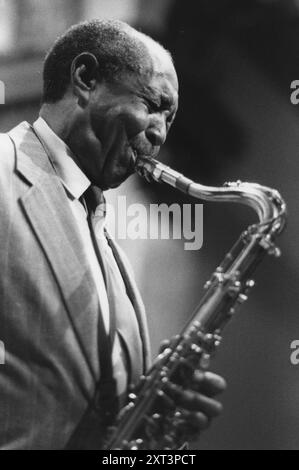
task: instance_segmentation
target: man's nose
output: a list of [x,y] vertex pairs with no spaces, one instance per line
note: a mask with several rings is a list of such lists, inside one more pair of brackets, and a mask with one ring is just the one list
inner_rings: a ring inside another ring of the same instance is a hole
[[164,118],[160,118],[156,117],[158,118],[153,118],[153,119],[148,127],[145,132],[147,138],[153,146],[160,146],[165,142],[167,134],[166,129],[166,124]]

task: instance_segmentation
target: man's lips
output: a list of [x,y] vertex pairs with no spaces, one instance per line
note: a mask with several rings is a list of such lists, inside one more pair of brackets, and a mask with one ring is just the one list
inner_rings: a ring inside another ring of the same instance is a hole
[[134,172],[138,156],[137,151],[135,149],[131,148],[131,154],[130,158],[129,167],[130,171]]
[[149,152],[147,152],[143,150],[137,150],[139,149],[132,146],[131,147],[131,152],[129,164],[129,171],[133,173],[137,170],[138,163],[140,163],[140,161],[148,160],[149,161],[156,158],[159,152],[160,148],[158,147],[152,148],[147,151]]
[[132,148],[131,157],[131,159],[134,163],[135,164],[138,157],[138,155],[137,150]]

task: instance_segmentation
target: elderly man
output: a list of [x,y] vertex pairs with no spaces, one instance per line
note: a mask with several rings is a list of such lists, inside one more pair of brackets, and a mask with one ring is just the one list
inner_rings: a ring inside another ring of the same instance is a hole
[[[175,117],[178,103],[178,82],[170,54],[153,40],[121,22],[95,20],[74,26],[58,39],[47,55],[44,66],[44,93],[39,117],[32,127],[25,121],[0,138],[0,212],[1,216],[0,239],[0,311],[1,339],[5,346],[5,364],[0,366],[0,449],[93,449],[102,448],[106,426],[124,403],[129,383],[135,383],[149,365],[149,347],[145,316],[141,300],[123,255],[113,241],[95,234],[95,210],[102,200],[102,191],[119,185],[133,172],[136,158],[143,155],[156,156]],[[172,389],[171,394],[183,410],[183,416],[194,432],[204,429],[212,418],[220,412],[221,404],[213,397],[225,388],[223,379],[211,373],[195,373],[193,390]]]

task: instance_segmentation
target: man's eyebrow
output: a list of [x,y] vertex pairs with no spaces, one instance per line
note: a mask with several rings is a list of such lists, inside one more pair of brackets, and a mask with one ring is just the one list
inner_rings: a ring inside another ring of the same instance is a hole
[[156,89],[149,86],[148,86],[143,89],[143,94],[144,92],[145,97],[152,99],[155,101],[161,100],[160,99],[161,93]]
[[175,100],[168,95],[168,94],[152,87],[148,86],[143,89],[143,93],[142,93],[145,98],[150,99],[158,106],[163,109],[168,109],[174,112],[177,108]]
[[148,91],[150,96],[155,102],[159,102],[159,107],[164,108],[170,109],[175,108],[175,102],[173,98],[172,98],[167,94],[157,90],[149,88]]

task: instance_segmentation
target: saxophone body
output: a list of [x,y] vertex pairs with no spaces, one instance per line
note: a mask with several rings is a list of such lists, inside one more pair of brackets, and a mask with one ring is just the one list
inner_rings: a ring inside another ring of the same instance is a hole
[[188,430],[183,425],[180,411],[166,393],[169,382],[178,382],[187,387],[191,383],[194,370],[207,368],[220,343],[223,329],[235,312],[238,305],[246,301],[250,290],[254,286],[253,273],[266,254],[280,256],[280,251],[275,244],[275,239],[282,231],[286,223],[286,206],[280,195],[276,190],[253,183],[227,183],[221,187],[204,186],[194,182],[161,163],[151,159],[137,159],[136,168],[137,173],[149,181],[164,182],[193,197],[201,200],[234,202],[248,205],[254,209],[258,217],[259,221],[245,230],[204,287],[204,295],[186,325],[173,341],[156,359],[149,371],[142,377],[134,392],[130,394],[128,405],[121,411],[105,449],[151,450],[160,449],[170,450],[182,448],[188,438]]

